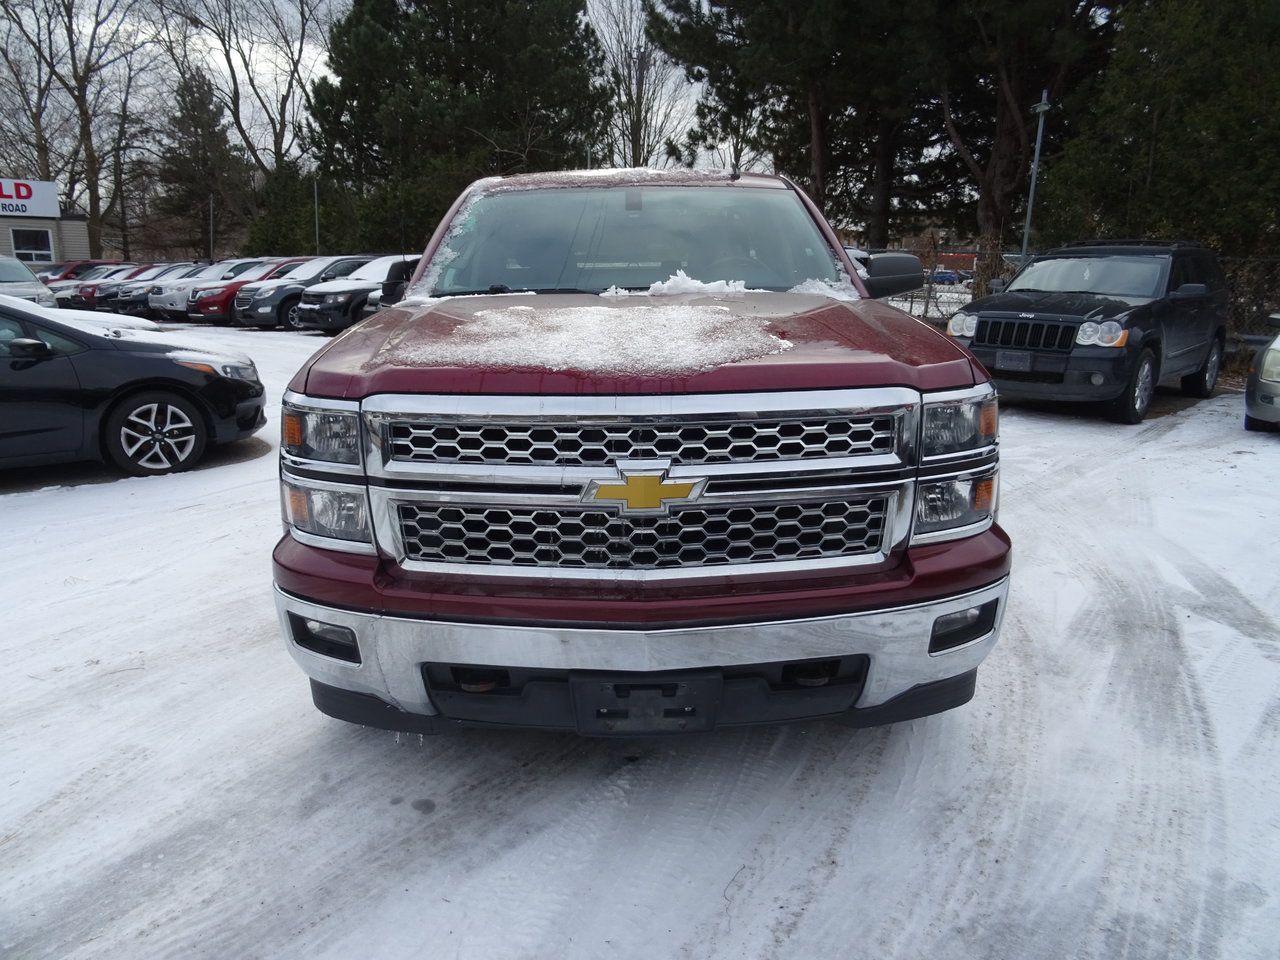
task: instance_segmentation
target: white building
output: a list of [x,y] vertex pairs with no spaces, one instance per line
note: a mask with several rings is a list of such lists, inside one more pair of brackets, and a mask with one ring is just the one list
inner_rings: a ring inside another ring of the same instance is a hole
[[79,215],[62,215],[60,208],[57,183],[19,179],[0,178],[0,256],[14,256],[32,265],[90,258],[86,219]]

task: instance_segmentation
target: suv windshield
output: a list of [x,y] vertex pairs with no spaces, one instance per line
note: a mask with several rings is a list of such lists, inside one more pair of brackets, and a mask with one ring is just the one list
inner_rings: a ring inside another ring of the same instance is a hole
[[792,190],[737,187],[642,187],[558,188],[486,192],[464,207],[424,275],[433,295],[531,290],[600,292],[611,287],[644,289],[681,271],[697,281],[744,281],[748,288],[785,291],[809,279],[837,282],[840,278],[835,255]]
[[29,283],[37,282],[35,275],[19,260],[8,258],[0,258],[0,282],[10,283],[14,282]]
[[1083,256],[1079,257],[1055,257],[1032,262],[1011,281],[1006,290],[1010,292],[1076,292],[1139,298],[1153,298],[1159,295],[1163,287],[1163,278],[1169,262],[1168,256]]

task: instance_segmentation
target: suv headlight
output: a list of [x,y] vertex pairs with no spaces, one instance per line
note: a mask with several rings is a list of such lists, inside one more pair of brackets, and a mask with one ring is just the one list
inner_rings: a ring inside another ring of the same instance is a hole
[[361,463],[359,418],[357,412],[303,406],[286,401],[282,408],[282,449],[289,455],[300,459],[349,464]]
[[223,293],[225,288],[217,287],[219,288],[213,288],[198,290],[193,293],[192,299],[197,300],[203,299]]
[[56,297],[53,292],[47,289],[42,289],[35,294],[34,303],[45,306],[55,306],[57,302]]
[[970,338],[976,334],[977,315],[958,310],[950,319],[947,326],[947,333],[952,336]]
[[312,536],[341,542],[333,545],[337,549],[357,549],[364,552],[372,546],[366,488],[300,479],[286,475],[281,482],[283,520],[291,529]]
[[998,404],[994,390],[988,385],[957,397],[930,402],[926,399],[923,412],[922,456],[926,458],[954,454],[970,450],[979,450],[995,443],[998,436]]
[[1095,322],[1089,321],[1082,323],[1077,332],[1076,345],[1091,345],[1109,347],[1122,347],[1127,343],[1128,331],[1122,324],[1113,320],[1108,320],[1100,324]]
[[336,294],[327,294],[324,298],[324,302],[330,304],[337,304],[344,303],[351,299],[351,293],[338,293]]

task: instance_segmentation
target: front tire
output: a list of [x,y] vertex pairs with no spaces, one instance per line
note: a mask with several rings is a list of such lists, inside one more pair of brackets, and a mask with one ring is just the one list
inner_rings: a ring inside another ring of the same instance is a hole
[[278,309],[277,317],[279,325],[291,330],[300,331],[304,330],[298,318],[298,309],[300,302],[300,298],[291,298],[282,302]]
[[1119,422],[1133,425],[1142,422],[1148,412],[1158,379],[1156,359],[1153,351],[1145,347],[1140,354],[1125,390],[1114,403],[1112,410],[1113,418]]
[[1182,378],[1181,383],[1181,389],[1185,394],[1200,398],[1208,398],[1212,396],[1216,385],[1221,366],[1222,352],[1222,341],[1215,338],[1203,364],[1197,372]]
[[177,394],[166,391],[147,391],[127,398],[116,406],[106,418],[103,439],[106,452],[118,468],[133,476],[162,475],[189,469],[202,459],[208,440],[208,430],[199,411],[192,402]]

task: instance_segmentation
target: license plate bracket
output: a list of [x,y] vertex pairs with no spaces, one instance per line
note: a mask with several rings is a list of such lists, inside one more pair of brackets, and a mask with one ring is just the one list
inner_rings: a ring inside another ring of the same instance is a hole
[[1030,372],[1032,368],[1032,353],[1027,351],[1007,350],[996,350],[995,369],[1017,372]]
[[715,725],[723,688],[723,677],[717,670],[699,672],[607,674],[573,672],[569,680],[578,732],[587,735],[612,736],[632,736],[703,731],[712,729]]

